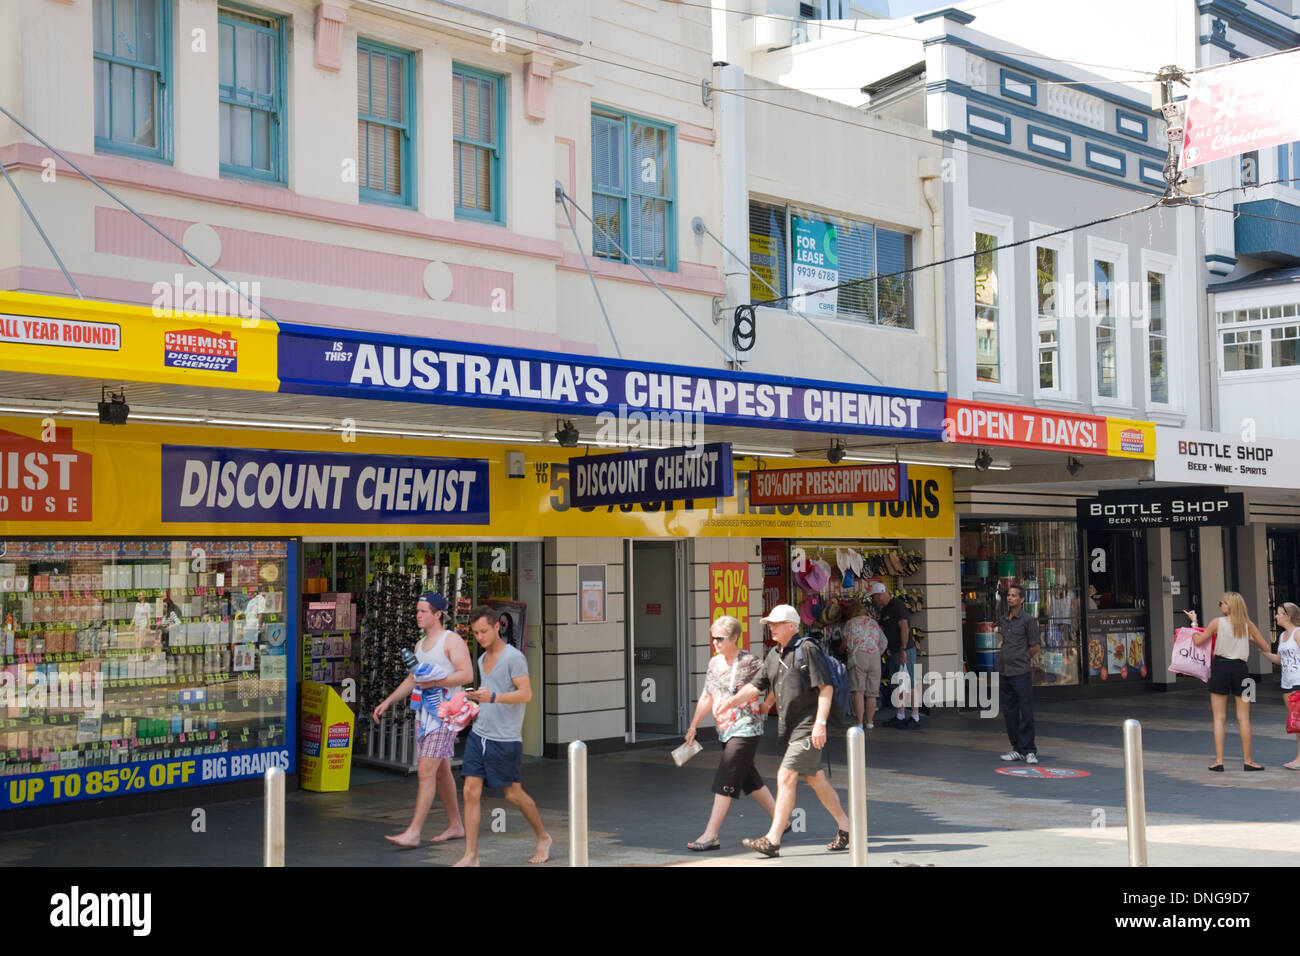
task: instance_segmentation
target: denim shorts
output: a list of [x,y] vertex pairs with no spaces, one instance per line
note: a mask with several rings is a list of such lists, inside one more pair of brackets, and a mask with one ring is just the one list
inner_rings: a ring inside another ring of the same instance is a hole
[[[906,649],[906,667],[911,680],[909,692],[920,690],[918,679],[916,647],[915,643],[910,643]],[[894,663],[892,673],[896,673],[903,668]],[[897,658],[897,652],[891,655],[891,662],[896,662]]]

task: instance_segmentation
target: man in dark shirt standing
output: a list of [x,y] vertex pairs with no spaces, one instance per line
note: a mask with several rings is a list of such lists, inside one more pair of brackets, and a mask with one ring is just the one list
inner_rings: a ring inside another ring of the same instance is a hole
[[779,718],[778,739],[785,752],[778,774],[778,791],[770,829],[765,836],[741,841],[746,847],[770,858],[779,855],[780,841],[794,806],[799,776],[803,776],[837,824],[837,836],[826,848],[834,852],[849,848],[849,822],[837,794],[820,767],[822,749],[827,743],[827,725],[834,689],[828,667],[818,647],[799,636],[800,618],[794,606],[778,604],[762,622],[769,625],[771,636],[778,646],[771,649],[763,660],[763,667],[752,681],[721,704],[723,709],[742,706],[762,696],[773,694]]
[[999,699],[1012,749],[1000,756],[1003,761],[1025,760],[1028,764],[1037,764],[1031,695],[1032,691],[1031,656],[1042,653],[1037,619],[1023,613],[1024,591],[1021,585],[1014,583],[1008,586],[1007,600],[1008,612],[1001,618],[999,626],[1002,638]]
[[[894,697],[898,702],[895,727],[902,729],[919,725],[921,696],[916,665],[916,646],[911,634],[909,612],[900,597],[891,598],[885,586],[879,582],[872,582],[868,594],[878,612],[879,622],[888,642],[887,653],[893,675],[907,668],[909,693]],[[906,714],[909,696],[912,710],[912,723],[907,723]]]

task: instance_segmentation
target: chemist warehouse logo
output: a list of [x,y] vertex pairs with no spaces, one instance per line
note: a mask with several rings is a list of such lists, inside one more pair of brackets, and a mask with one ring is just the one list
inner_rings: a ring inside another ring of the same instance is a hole
[[164,365],[170,367],[229,372],[237,372],[238,342],[229,332],[214,333],[208,330],[196,329],[168,331],[164,336]]
[[44,441],[0,429],[0,521],[92,521],[92,455],[73,449],[71,428],[51,428],[44,433],[54,441]]
[[1146,449],[1145,435],[1141,429],[1123,429],[1120,435],[1120,447],[1123,452],[1145,453]]

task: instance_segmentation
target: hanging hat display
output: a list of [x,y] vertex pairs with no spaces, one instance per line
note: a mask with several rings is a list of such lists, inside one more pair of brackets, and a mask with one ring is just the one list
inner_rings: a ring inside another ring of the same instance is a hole
[[830,565],[822,559],[818,559],[810,564],[805,575],[807,589],[818,592],[825,588],[830,579]]
[[808,597],[799,605],[799,616],[804,625],[811,626],[817,621],[817,615],[813,613],[813,597]]

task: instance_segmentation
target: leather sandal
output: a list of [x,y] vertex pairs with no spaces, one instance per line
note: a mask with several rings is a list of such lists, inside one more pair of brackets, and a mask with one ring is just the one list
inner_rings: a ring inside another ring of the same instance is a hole
[[848,831],[838,829],[836,837],[831,843],[827,844],[826,848],[828,851],[835,852],[846,850],[849,848],[849,835]]
[[748,849],[770,858],[779,856],[779,844],[772,844],[766,836],[756,838],[746,838],[742,840],[742,844]]

